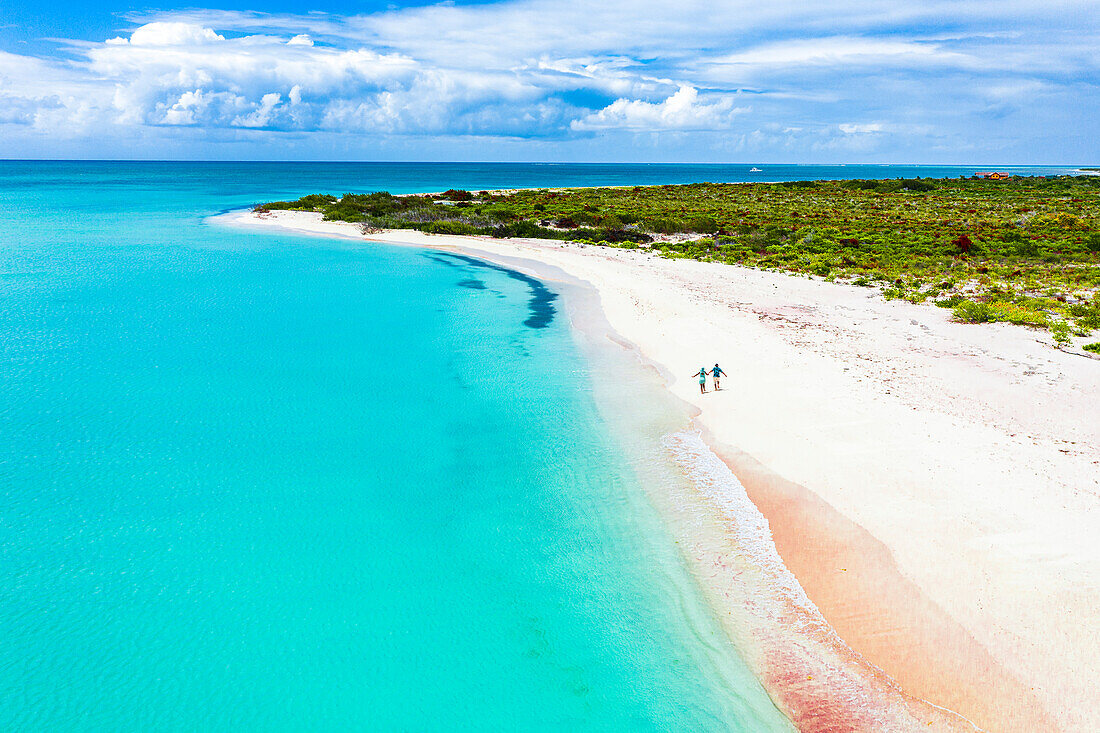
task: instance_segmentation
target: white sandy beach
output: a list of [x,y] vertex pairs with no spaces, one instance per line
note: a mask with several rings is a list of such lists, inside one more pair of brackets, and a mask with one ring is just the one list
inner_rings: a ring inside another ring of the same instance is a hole
[[[984,729],[1000,731],[1100,730],[1100,469],[1100,362],[1053,349],[1048,334],[1013,326],[953,324],[946,309],[886,301],[874,290],[725,265],[659,258],[642,251],[530,241],[434,236],[401,231],[372,235],[370,239],[463,251],[516,266],[515,257],[552,266],[595,288],[610,326],[660,370],[673,394],[699,409],[695,421],[708,443],[732,470],[769,523],[776,549],[819,610],[856,656],[882,670],[912,697],[958,712]],[[261,219],[249,212],[229,216],[238,223],[365,240],[356,226],[301,212],[272,212]],[[692,373],[717,361],[728,374],[721,392],[700,395]],[[815,730],[847,729],[806,723]]]

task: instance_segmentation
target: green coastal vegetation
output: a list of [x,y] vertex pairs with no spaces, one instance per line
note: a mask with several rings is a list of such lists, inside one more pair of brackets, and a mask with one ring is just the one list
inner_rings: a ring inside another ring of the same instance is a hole
[[297,210],[321,212],[325,219],[360,223],[365,230],[414,229],[428,233],[557,239],[617,247],[647,248],[668,258],[687,258],[784,271],[880,289],[885,297],[918,303],[928,301],[952,310],[956,320],[973,323],[1005,322],[1049,330],[1060,346],[1100,328],[1100,176],[1021,177],[1013,176],[999,181],[981,178],[808,181],[468,192],[455,189],[434,195],[346,194],[342,197],[316,193],[297,200],[261,204],[256,211]]

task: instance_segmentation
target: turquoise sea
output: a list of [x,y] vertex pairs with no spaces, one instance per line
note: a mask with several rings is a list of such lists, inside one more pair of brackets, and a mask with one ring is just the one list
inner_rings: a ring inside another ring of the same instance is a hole
[[[0,162],[0,730],[789,730],[789,726],[739,659],[697,591],[674,542],[641,490],[640,470],[597,404],[591,385],[609,377],[581,352],[564,316],[570,293],[512,271],[446,253],[227,229],[209,223],[210,215],[261,201],[318,192],[744,180],[747,166],[683,166]],[[812,170],[790,166],[770,177],[871,177],[868,166]],[[880,176],[957,175],[966,170],[877,168]]]

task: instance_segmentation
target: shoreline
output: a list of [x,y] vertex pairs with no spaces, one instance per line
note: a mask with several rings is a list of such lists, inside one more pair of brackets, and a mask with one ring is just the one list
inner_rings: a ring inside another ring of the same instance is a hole
[[[1032,332],[950,324],[941,310],[876,300],[854,288],[742,268],[653,257],[642,252],[544,242],[427,235],[403,230],[364,237],[355,225],[320,221],[319,215],[285,211],[264,221],[247,212],[225,216],[232,223],[349,239],[457,250],[493,261],[523,259],[554,267],[593,287],[612,330],[658,368],[670,392],[699,411],[694,421],[769,523],[778,554],[855,661],[894,680],[913,698],[956,711],[983,727],[996,730],[1089,729],[1095,714],[1087,709],[1100,639],[1085,628],[1100,585],[1099,542],[1088,536],[1088,518],[1098,516],[1097,458],[1100,427],[1088,411],[1088,398],[1100,390],[1096,366],[1036,344]],[[830,730],[827,720],[805,716],[823,688],[770,677],[769,690],[805,730]],[[695,369],[715,353],[730,376],[725,390],[700,396],[680,373]],[[1075,630],[1053,622],[1059,613],[1082,619]],[[878,692],[891,696],[889,679]]]

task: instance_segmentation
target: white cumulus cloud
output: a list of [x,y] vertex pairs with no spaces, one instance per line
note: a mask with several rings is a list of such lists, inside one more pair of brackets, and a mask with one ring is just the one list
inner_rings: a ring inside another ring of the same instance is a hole
[[620,129],[640,131],[683,130],[715,130],[729,128],[735,115],[749,111],[748,107],[735,107],[733,99],[728,97],[719,97],[710,102],[702,100],[696,88],[682,85],[676,92],[660,102],[653,103],[640,100],[618,99],[607,106],[572,123],[572,130]]
[[281,95],[275,92],[263,95],[259,104],[248,114],[235,117],[232,122],[233,125],[243,127],[256,128],[268,126],[271,122],[274,114],[281,101]]
[[152,22],[137,28],[131,35],[129,39],[118,37],[105,41],[109,45],[158,46],[172,46],[201,45],[226,40],[223,36],[219,35],[212,29],[189,23],[181,22]]

